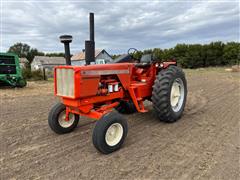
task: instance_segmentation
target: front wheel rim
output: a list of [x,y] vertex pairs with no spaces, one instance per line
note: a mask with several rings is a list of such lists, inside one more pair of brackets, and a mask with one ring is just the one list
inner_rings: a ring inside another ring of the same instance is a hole
[[68,128],[72,126],[74,122],[75,118],[74,120],[74,115],[70,113],[69,114],[69,120],[66,120],[66,111],[62,111],[59,115],[58,120],[59,125],[64,128]]
[[121,140],[123,136],[123,126],[119,123],[115,123],[110,126],[109,127],[106,132],[105,136],[105,140],[107,144],[107,145],[112,146],[114,146],[118,144]]
[[182,79],[178,78],[176,79],[175,79],[172,85],[170,96],[170,101],[172,109],[174,112],[178,112],[181,108],[183,104],[184,100],[184,96],[185,94],[184,89],[184,85]]

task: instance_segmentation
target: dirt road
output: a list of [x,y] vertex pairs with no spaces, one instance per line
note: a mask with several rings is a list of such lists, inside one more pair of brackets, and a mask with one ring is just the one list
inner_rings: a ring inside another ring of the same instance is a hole
[[186,72],[189,91],[185,113],[181,120],[173,124],[160,123],[156,118],[151,107],[149,113],[128,115],[129,133],[123,148],[113,154],[105,155],[98,153],[92,144],[91,137],[95,122],[83,118],[77,129],[73,133],[62,135],[56,135],[49,128],[47,122],[48,113],[51,107],[57,100],[53,95],[53,84],[49,82],[29,83],[27,88],[21,89],[0,89],[0,115],[1,133],[0,179],[112,179],[210,179],[223,179],[230,180],[239,179],[240,136],[239,132],[240,108],[240,73],[231,73],[220,70],[207,70],[191,71]]

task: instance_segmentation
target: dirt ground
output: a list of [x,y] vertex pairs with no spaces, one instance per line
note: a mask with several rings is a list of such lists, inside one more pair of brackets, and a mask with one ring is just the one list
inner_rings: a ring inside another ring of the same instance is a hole
[[156,118],[150,104],[148,108],[150,112],[143,114],[138,113],[126,116],[129,121],[129,133],[124,145],[120,150],[109,155],[102,155],[92,146],[92,131],[94,127],[94,121],[82,117],[77,129],[70,134],[58,135],[52,132],[48,127],[47,118],[50,108],[58,99],[53,96],[53,82],[30,82],[26,88],[18,89],[0,88],[0,115],[1,133],[0,179],[108,179],[178,179],[217,179],[236,180],[240,178],[239,170],[240,146],[239,126],[240,114],[240,73],[225,72],[221,69],[201,69],[199,70],[187,70],[186,74],[188,82],[188,95],[186,108],[183,116],[178,122],[171,124],[162,123]]

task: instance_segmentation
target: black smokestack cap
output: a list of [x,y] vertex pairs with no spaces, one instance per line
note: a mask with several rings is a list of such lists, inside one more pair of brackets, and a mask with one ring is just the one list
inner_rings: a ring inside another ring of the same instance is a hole
[[72,41],[72,36],[70,35],[62,35],[59,37],[61,42],[64,43],[71,43]]
[[70,49],[70,45],[69,45],[72,41],[72,36],[70,35],[62,35],[59,37],[61,42],[64,43],[65,53],[66,64],[69,65],[71,65],[71,60]]

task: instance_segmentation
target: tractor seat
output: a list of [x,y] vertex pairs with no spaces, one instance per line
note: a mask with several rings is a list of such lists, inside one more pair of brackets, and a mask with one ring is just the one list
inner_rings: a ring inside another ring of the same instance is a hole
[[140,60],[140,63],[138,63],[134,66],[139,67],[149,67],[151,64],[153,57],[152,59],[152,54],[146,54],[142,56]]
[[149,63],[139,63],[135,64],[135,68],[136,67],[142,68],[151,66],[151,64]]

